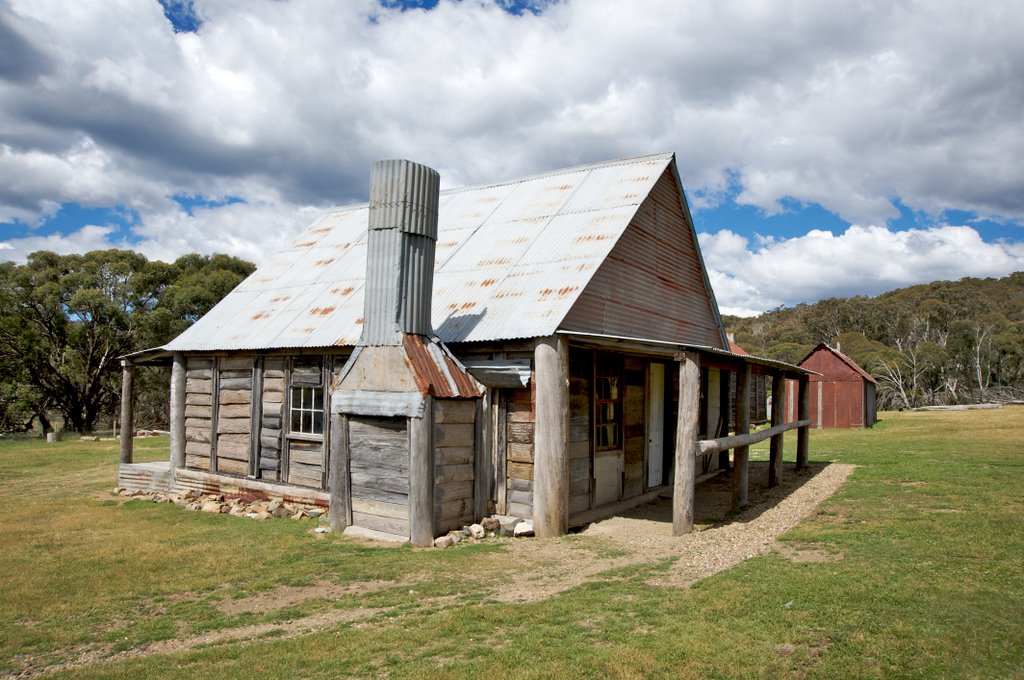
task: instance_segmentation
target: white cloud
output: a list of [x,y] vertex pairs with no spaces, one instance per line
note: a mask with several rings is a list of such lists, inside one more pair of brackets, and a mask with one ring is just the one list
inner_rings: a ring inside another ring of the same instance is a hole
[[892,231],[884,227],[854,225],[839,235],[817,230],[796,238],[771,240],[755,243],[728,230],[698,234],[703,254],[721,311],[726,314],[750,316],[781,305],[790,306],[803,302],[810,303],[828,297],[843,297],[860,294],[873,295],[897,288],[937,280],[954,280],[965,277],[999,277],[1024,269],[1024,246],[1020,243],[986,243],[972,227],[947,225],[928,229]]
[[[1024,106],[1024,6],[1020,3],[791,3],[573,0],[545,4],[541,15],[512,16],[491,2],[442,0],[435,10],[399,12],[369,0],[335,3],[265,0],[195,0],[203,24],[198,33],[174,33],[155,0],[13,0],[0,7],[0,23],[18,39],[18,58],[0,71],[0,219],[35,223],[66,201],[89,206],[126,205],[142,216],[137,235],[147,251],[167,258],[189,250],[222,249],[258,260],[317,207],[365,200],[369,164],[377,158],[408,157],[441,169],[445,186],[493,181],[581,162],[667,150],[677,150],[682,177],[697,207],[715,204],[737,181],[740,201],[776,213],[783,198],[818,203],[856,224],[882,224],[896,214],[892,199],[932,215],[953,208],[1024,221],[1024,139],[1018,123]],[[170,195],[239,196],[245,207],[225,206],[182,217]]]

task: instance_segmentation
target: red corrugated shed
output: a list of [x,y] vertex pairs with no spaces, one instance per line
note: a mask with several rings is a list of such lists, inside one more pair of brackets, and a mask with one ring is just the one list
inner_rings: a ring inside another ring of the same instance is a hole
[[[798,364],[822,375],[811,375],[809,389],[810,415],[813,427],[824,428],[859,428],[872,426],[877,421],[876,404],[876,381],[854,361],[839,351],[822,343],[817,346]],[[786,421],[795,420],[796,400],[787,398]],[[795,394],[796,384],[790,387]]]

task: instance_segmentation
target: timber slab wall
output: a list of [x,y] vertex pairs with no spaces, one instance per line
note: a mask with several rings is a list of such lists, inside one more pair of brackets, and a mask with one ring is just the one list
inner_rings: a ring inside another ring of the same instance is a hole
[[433,436],[434,458],[434,534],[439,535],[475,522],[478,518],[474,517],[474,465],[476,400],[465,400],[439,399],[434,402],[434,419]]

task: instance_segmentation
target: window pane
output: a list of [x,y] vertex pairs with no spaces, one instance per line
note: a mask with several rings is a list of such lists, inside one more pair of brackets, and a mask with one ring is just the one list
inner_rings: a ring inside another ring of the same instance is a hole
[[321,411],[316,411],[314,414],[313,430],[312,431],[313,434],[322,434],[323,430],[323,415]]
[[313,398],[313,408],[319,411],[323,410],[323,390],[320,388],[314,388],[311,390]]

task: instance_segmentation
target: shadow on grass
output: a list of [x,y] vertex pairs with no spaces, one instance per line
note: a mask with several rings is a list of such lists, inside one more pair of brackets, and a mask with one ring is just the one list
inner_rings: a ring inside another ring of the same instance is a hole
[[[794,463],[784,463],[781,484],[772,488],[768,487],[768,461],[750,461],[748,471],[748,503],[739,513],[732,511],[732,471],[724,471],[697,484],[695,492],[695,524],[706,526],[718,526],[732,522],[749,522],[776,506],[826,468],[828,464],[812,463],[803,470],[797,471]],[[639,519],[672,524],[672,501],[670,489],[668,495],[621,513],[616,516],[633,519]]]

